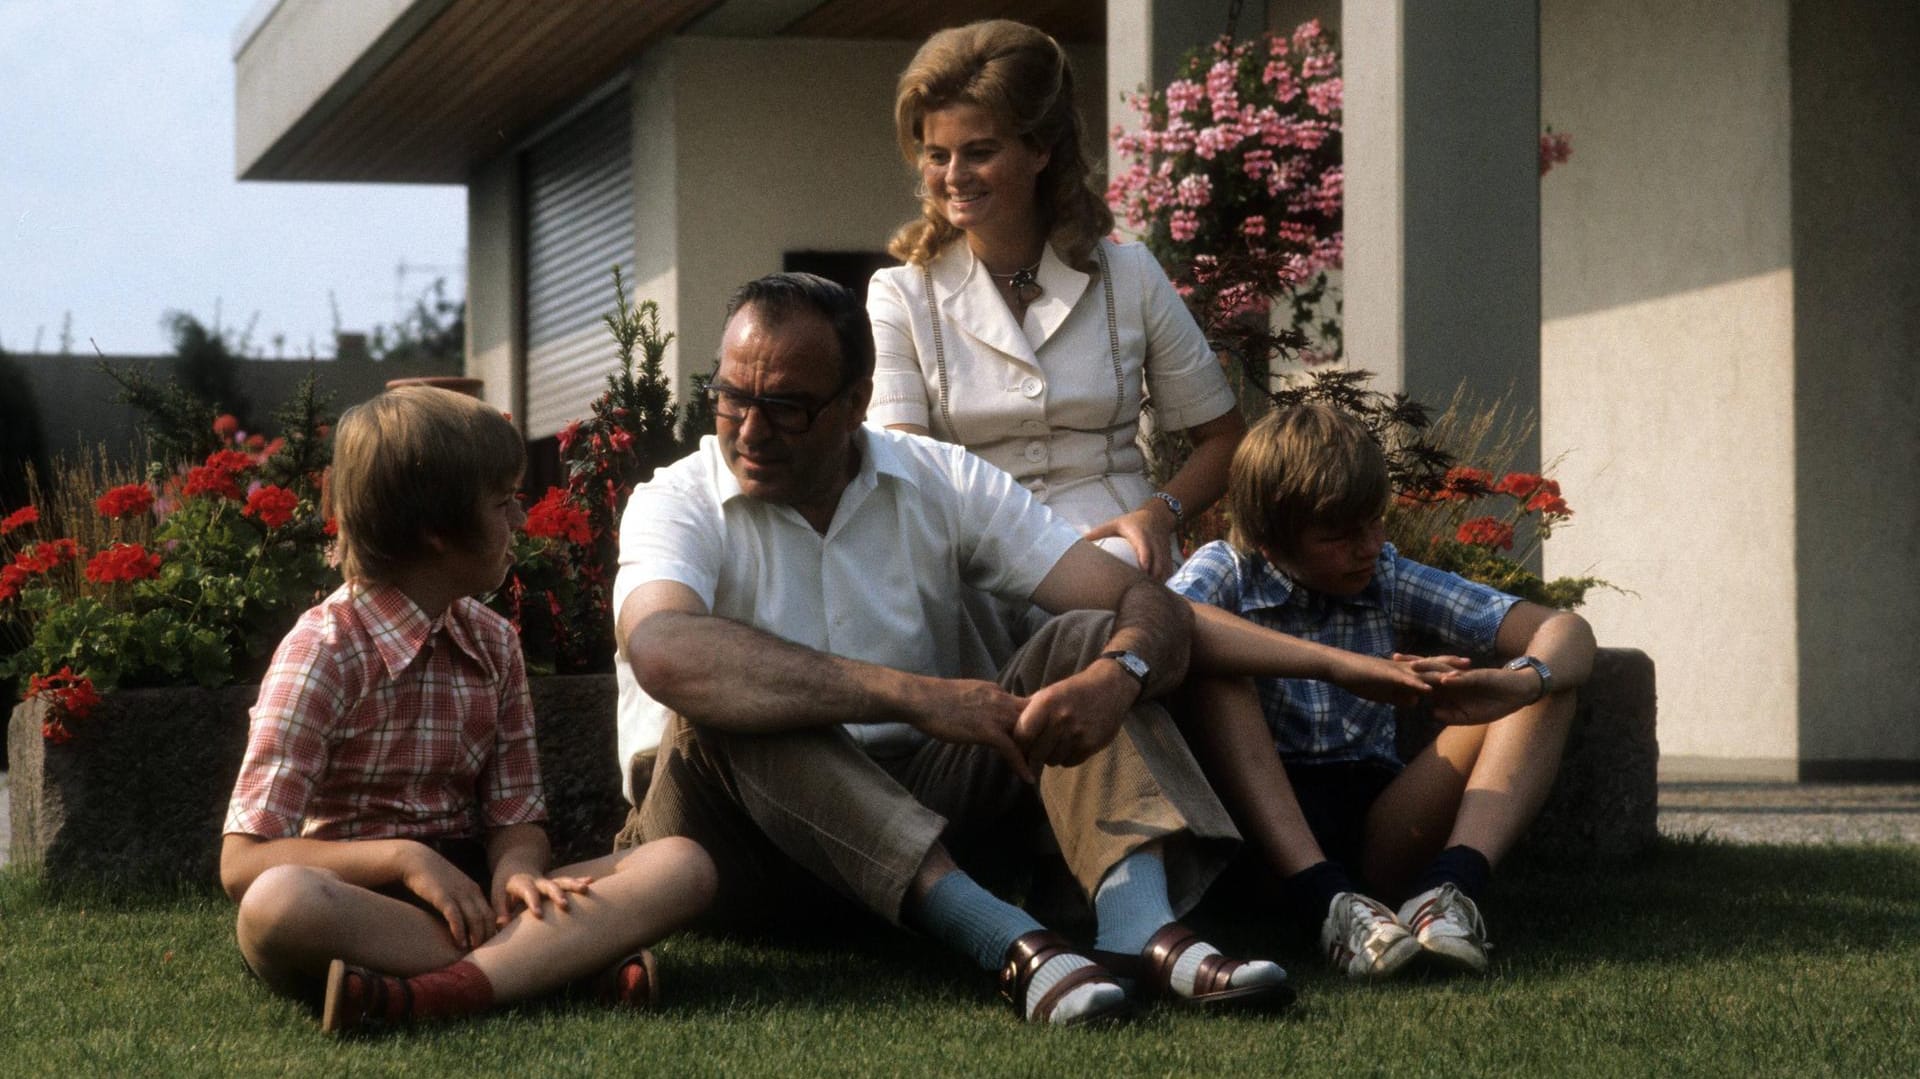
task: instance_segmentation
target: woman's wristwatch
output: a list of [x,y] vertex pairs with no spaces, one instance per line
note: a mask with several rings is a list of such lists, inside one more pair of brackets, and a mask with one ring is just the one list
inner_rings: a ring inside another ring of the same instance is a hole
[[1166,491],[1154,491],[1151,497],[1162,501],[1171,511],[1175,519],[1176,527],[1184,522],[1183,506],[1180,500]]

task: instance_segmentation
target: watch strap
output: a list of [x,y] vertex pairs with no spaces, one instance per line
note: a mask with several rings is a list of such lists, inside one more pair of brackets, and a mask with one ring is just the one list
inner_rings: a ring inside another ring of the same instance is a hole
[[1149,665],[1140,657],[1134,653],[1124,650],[1110,650],[1100,654],[1099,659],[1111,659],[1117,662],[1121,669],[1140,683],[1143,693],[1147,687],[1150,671]]
[[1537,657],[1527,654],[1512,659],[1504,665],[1504,669],[1510,670],[1531,669],[1539,676],[1541,684],[1541,691],[1537,700],[1543,699],[1553,691],[1553,675],[1550,667]]
[[1179,499],[1165,491],[1154,491],[1150,497],[1160,500],[1167,506],[1174,516],[1176,525],[1182,524],[1184,520],[1183,505]]

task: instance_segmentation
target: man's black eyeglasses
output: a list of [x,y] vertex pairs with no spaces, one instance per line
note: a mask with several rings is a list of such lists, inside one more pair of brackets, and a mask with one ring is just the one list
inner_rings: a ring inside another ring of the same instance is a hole
[[717,416],[736,423],[744,422],[750,409],[758,408],[763,418],[776,430],[783,434],[796,435],[808,432],[822,412],[845,392],[845,386],[826,400],[817,403],[801,398],[754,396],[724,385],[710,382],[706,389],[706,395]]

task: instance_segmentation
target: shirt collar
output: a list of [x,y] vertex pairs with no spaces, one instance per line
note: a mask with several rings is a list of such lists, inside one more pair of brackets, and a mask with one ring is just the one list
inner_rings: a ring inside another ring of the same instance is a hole
[[[915,475],[902,461],[895,443],[903,438],[915,437],[864,424],[854,431],[855,448],[859,461],[856,472],[843,491],[835,516],[836,522],[842,515],[842,508],[856,506],[878,483],[879,476],[884,475],[910,483],[916,483]],[[717,436],[708,436],[715,499],[721,506],[737,498],[747,498],[719,448]]]
[[1384,545],[1377,559],[1374,576],[1362,591],[1351,597],[1333,597],[1314,592],[1304,587],[1260,554],[1242,554],[1249,566],[1243,577],[1249,582],[1245,592],[1246,606],[1250,609],[1283,607],[1290,604],[1303,611],[1322,611],[1338,606],[1368,607],[1385,610],[1385,580],[1392,567],[1396,552],[1390,543]]
[[458,598],[438,619],[430,619],[399,587],[378,583],[362,583],[351,588],[350,599],[362,626],[368,634],[390,677],[396,677],[416,660],[432,638],[444,628],[454,645],[491,671],[491,664],[483,649],[479,648],[466,621],[464,605],[478,602],[466,597]]

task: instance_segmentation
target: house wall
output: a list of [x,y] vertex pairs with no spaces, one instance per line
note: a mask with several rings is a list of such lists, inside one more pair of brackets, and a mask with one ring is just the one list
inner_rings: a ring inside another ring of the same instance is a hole
[[1794,376],[1796,467],[1799,687],[1801,771],[1808,776],[1873,774],[1878,770],[1920,773],[1920,705],[1905,676],[1920,667],[1920,462],[1920,183],[1920,24],[1916,5],[1794,1],[1790,13],[1793,324],[1799,357]]
[[1801,493],[1796,490],[1796,291],[1788,0],[1625,0],[1598,6],[1578,0],[1542,0],[1541,13],[1541,120],[1573,139],[1573,159],[1542,180],[1541,453],[1553,462],[1577,517],[1548,543],[1544,565],[1552,575],[1594,573],[1632,592],[1597,592],[1584,611],[1604,644],[1644,648],[1660,671],[1660,742],[1669,770],[1703,765],[1755,774],[1793,774],[1801,747],[1799,709],[1805,675],[1796,548],[1802,541]]
[[348,5],[325,0],[280,0],[269,19],[243,27],[252,32],[235,44],[235,170],[243,176],[266,154],[276,139],[293,128],[326,96],[342,92],[337,85],[357,70],[368,70],[389,55],[381,41],[398,26],[416,26],[431,19],[447,6],[447,0],[356,0]]
[[[893,231],[917,212],[913,178],[893,139],[892,105],[896,80],[919,43],[679,37],[656,47],[639,61],[635,74],[636,295],[661,303],[663,323],[679,334],[667,362],[682,393],[691,375],[712,370],[726,298],[740,283],[781,268],[784,253],[797,250],[880,251]],[[1073,52],[1088,132],[1096,140],[1106,128],[1104,64],[1097,50]]]

